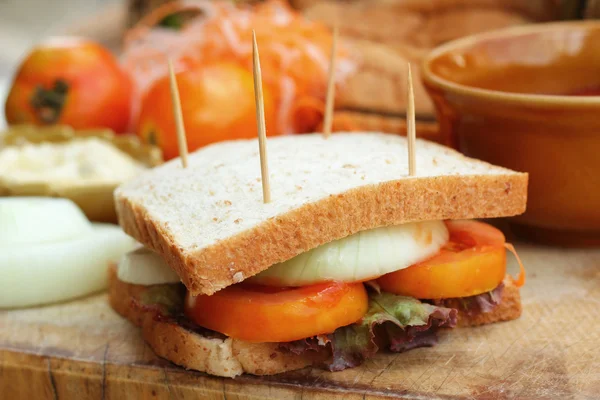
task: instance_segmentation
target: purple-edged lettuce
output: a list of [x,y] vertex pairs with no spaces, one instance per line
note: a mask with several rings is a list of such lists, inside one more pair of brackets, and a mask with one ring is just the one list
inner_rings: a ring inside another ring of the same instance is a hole
[[332,353],[332,361],[326,366],[333,371],[338,371],[361,364],[365,359],[373,356],[381,348],[385,348],[395,352],[403,352],[417,347],[432,346],[437,342],[436,333],[439,327],[455,327],[457,319],[457,314],[456,310],[425,303],[411,297],[399,296],[384,292],[371,294],[369,302],[369,309],[363,318],[355,324],[339,328],[330,335],[306,339],[289,343],[282,343],[281,347],[298,354],[306,351],[323,349],[323,346],[330,346]]
[[218,332],[199,326],[187,318],[184,314],[184,302],[186,290],[183,284],[164,284],[151,286],[141,294],[139,298],[133,300],[133,305],[152,313],[154,320],[176,324],[190,331],[205,337],[225,339],[226,336]]
[[455,298],[436,300],[430,301],[435,305],[443,307],[455,308],[459,311],[464,313],[469,316],[474,316],[483,313],[487,313],[492,311],[501,303],[502,295],[504,288],[504,283],[500,283],[494,290],[473,296],[461,298]]

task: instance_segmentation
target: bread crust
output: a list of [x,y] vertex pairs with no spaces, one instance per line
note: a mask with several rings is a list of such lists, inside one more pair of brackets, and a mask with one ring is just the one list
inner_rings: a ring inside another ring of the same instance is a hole
[[143,337],[155,354],[187,369],[191,369],[218,376],[233,377],[246,373],[257,375],[270,375],[303,368],[323,360],[329,355],[325,352],[319,354],[315,352],[299,355],[279,350],[277,343],[252,343],[230,338],[209,338],[188,330],[177,324],[156,319],[154,313],[135,306],[135,300],[149,287],[122,282],[118,279],[115,265],[109,268],[109,303],[114,310],[141,328]]
[[[502,175],[461,176],[455,175],[398,180],[355,189],[336,195],[332,195],[261,223],[253,228],[208,247],[194,251],[185,251],[176,245],[168,230],[146,215],[144,209],[124,196],[117,196],[116,201],[120,224],[125,232],[152,249],[162,254],[166,261],[178,274],[187,288],[193,295],[210,294],[258,273],[277,263],[290,259],[300,253],[360,231],[382,226],[396,225],[413,221],[482,218],[517,215],[525,212],[528,174],[513,174]],[[235,271],[229,267],[235,259]]]

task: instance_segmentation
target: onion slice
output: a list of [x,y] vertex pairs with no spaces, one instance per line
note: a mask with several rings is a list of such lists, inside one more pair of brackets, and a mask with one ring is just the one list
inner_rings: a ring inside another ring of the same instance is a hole
[[122,231],[119,226],[108,224],[91,224],[74,202],[64,199],[26,197],[0,198],[0,273],[0,308],[31,306],[65,300],[95,292],[107,288],[107,268],[109,263],[118,261],[121,255],[134,247],[136,242]]
[[124,255],[121,259],[118,266],[118,277],[121,281],[133,284],[142,285],[149,285],[171,283],[176,283],[180,282],[180,278],[165,262],[159,255],[144,247],[141,247]]
[[137,243],[125,234],[118,226],[109,224],[92,224],[91,233],[80,238],[66,241],[3,249],[0,253],[0,269],[1,273],[0,286],[0,308],[30,306],[66,300],[102,290],[107,287],[107,267],[112,262],[117,262],[120,256],[134,247]]
[[64,241],[88,235],[92,232],[91,224],[80,209],[71,201],[64,199],[33,197],[9,197],[0,199],[0,249],[9,248],[16,246]]
[[304,286],[326,281],[356,282],[369,280],[394,271],[401,270],[436,254],[449,239],[449,232],[443,221],[423,221],[394,226],[384,227],[359,232],[348,237],[325,244],[282,263],[277,264],[253,277],[249,281],[259,284],[275,286]]

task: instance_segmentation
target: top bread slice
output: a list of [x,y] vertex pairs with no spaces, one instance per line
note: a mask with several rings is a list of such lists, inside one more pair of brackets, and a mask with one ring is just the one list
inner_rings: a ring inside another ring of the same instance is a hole
[[408,176],[407,142],[405,137],[376,133],[337,133],[326,139],[321,134],[312,134],[269,138],[267,144],[271,194],[271,203],[263,203],[258,140],[239,140],[210,145],[190,154],[188,168],[184,169],[178,159],[148,171],[116,189],[115,198],[119,221],[125,232],[163,256],[168,265],[174,269],[192,294],[210,294],[320,245],[366,229],[415,221],[498,217],[522,214],[526,208],[527,175],[468,158],[449,148],[422,140],[416,141],[416,176]]

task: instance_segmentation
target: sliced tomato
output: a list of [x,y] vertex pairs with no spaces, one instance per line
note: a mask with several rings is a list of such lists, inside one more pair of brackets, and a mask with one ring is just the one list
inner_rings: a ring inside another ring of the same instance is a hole
[[377,280],[383,291],[424,299],[433,299],[467,297],[490,291],[497,287],[504,278],[506,273],[506,263],[505,238],[501,231],[485,223],[474,221],[449,221],[447,224],[450,234],[449,242],[434,256],[424,261],[404,269],[385,275]]
[[367,310],[368,298],[364,286],[360,283],[349,284],[338,282],[332,282],[296,288],[277,288],[246,284],[240,284],[229,287],[210,296],[187,296],[185,304],[185,313],[193,321],[201,326],[227,335],[234,338],[252,342],[285,342],[333,332],[336,328],[354,323],[363,317]]

